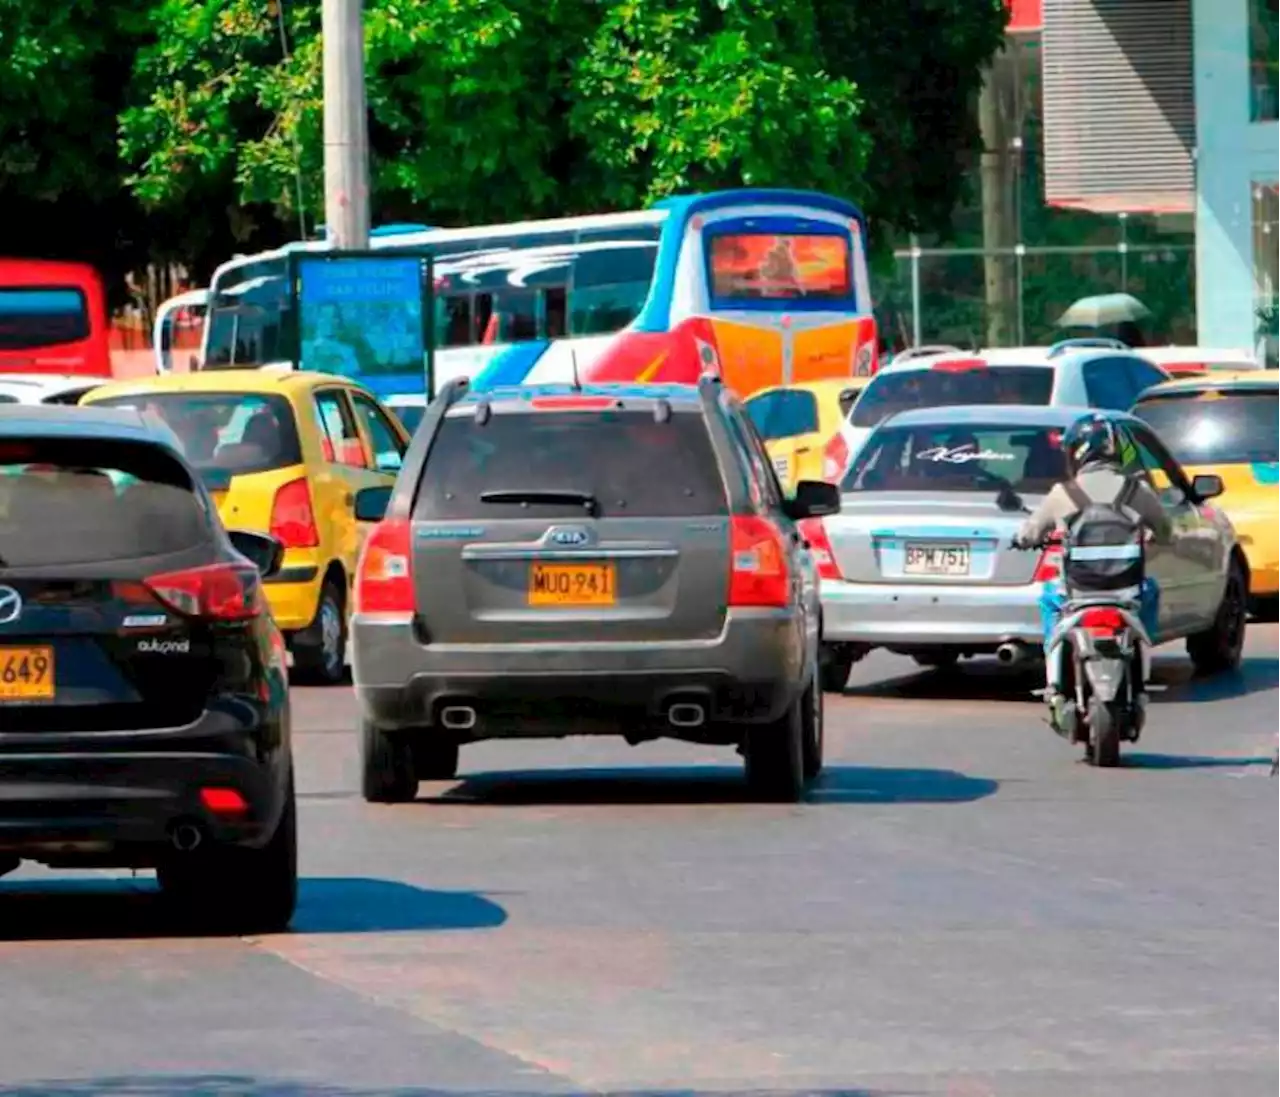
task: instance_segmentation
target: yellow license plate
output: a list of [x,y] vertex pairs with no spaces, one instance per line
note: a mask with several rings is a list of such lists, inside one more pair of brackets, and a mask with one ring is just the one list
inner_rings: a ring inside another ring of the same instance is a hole
[[49,646],[30,647],[0,647],[0,700],[39,700],[54,698],[55,691],[54,650]]
[[528,599],[530,606],[586,607],[614,605],[616,601],[616,574],[614,565],[597,563],[571,564],[533,563],[529,576]]

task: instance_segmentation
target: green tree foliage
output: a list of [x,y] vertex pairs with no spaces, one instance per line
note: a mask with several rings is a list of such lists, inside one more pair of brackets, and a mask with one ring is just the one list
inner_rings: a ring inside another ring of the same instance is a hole
[[[366,43],[375,218],[450,224],[632,207],[673,191],[737,185],[797,185],[832,191],[862,202],[876,225],[916,229],[947,218],[962,186],[955,160],[975,139],[970,107],[983,62],[998,45],[1006,16],[1001,0],[366,0]],[[188,254],[202,270],[227,254],[307,231],[323,216],[322,56],[318,0],[80,0],[57,6],[32,0],[0,0],[0,69],[17,73],[21,96],[6,95],[0,110],[0,137],[35,164],[44,186],[58,188],[59,206],[109,194],[170,253]],[[20,192],[48,200],[0,159],[0,197]]]

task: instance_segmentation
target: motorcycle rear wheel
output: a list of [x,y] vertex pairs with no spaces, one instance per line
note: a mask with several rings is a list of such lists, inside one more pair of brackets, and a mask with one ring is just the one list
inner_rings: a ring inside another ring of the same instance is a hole
[[1118,702],[1106,703],[1091,697],[1088,708],[1089,720],[1089,737],[1086,747],[1086,760],[1090,765],[1100,768],[1116,768],[1120,763],[1120,744],[1123,737],[1124,710]]

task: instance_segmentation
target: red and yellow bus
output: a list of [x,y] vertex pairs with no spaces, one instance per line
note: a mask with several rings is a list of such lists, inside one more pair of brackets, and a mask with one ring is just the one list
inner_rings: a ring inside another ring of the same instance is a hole
[[109,340],[109,325],[103,283],[93,268],[85,264],[26,259],[0,259],[0,373],[40,373],[110,377],[112,373]]

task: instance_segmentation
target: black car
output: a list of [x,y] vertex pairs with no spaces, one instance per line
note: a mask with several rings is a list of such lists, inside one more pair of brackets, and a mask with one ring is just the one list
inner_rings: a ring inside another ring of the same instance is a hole
[[0,875],[27,858],[60,868],[114,867],[155,868],[164,895],[201,920],[241,932],[286,928],[296,901],[296,826],[285,649],[261,591],[262,580],[279,566],[281,546],[264,535],[225,531],[208,494],[167,429],[135,412],[64,407],[0,408]]

